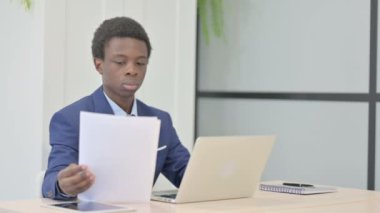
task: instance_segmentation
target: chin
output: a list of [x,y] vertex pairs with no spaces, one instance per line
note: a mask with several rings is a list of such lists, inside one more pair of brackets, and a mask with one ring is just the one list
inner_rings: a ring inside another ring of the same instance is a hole
[[130,91],[126,92],[124,91],[121,96],[122,97],[125,99],[134,98],[135,94],[136,91]]

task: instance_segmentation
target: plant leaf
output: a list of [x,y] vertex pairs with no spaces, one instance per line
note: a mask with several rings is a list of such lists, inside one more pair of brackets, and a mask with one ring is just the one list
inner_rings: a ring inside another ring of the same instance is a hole
[[32,0],[21,0],[22,5],[23,3],[24,8],[26,11],[30,11],[32,4]]
[[224,33],[223,28],[224,23],[223,16],[223,1],[221,0],[211,0],[212,24],[212,28],[214,33],[216,37],[220,38],[222,37]]
[[206,2],[209,0],[198,0],[198,11],[201,24],[201,28],[202,34],[206,42],[206,44],[209,44],[209,34],[208,30],[207,15],[207,11]]

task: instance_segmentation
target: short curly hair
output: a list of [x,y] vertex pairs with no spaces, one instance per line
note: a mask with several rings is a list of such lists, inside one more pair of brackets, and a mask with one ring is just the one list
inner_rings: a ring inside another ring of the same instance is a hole
[[97,29],[94,34],[92,42],[92,52],[93,58],[97,58],[104,59],[104,54],[105,46],[112,38],[117,37],[121,38],[128,37],[144,41],[147,47],[148,53],[149,58],[151,51],[151,46],[148,35],[142,26],[136,21],[128,17],[116,17],[104,21]]

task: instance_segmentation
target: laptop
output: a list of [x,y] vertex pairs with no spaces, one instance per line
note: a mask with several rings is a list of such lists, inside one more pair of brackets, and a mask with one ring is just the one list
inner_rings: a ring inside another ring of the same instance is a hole
[[251,197],[258,187],[261,177],[275,140],[275,136],[228,136],[226,137],[199,137],[196,141],[193,151],[179,189],[167,191],[153,192],[152,196],[152,200],[174,203],[182,203],[229,199]]

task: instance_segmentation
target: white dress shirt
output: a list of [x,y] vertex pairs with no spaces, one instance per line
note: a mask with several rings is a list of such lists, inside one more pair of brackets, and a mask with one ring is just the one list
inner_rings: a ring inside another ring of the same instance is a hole
[[111,99],[107,96],[105,92],[103,92],[114,113],[114,115],[119,116],[138,116],[137,107],[136,98],[134,99],[132,109],[130,114],[129,114],[126,112],[118,105]]

